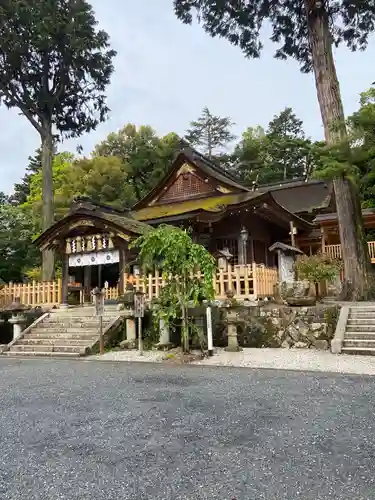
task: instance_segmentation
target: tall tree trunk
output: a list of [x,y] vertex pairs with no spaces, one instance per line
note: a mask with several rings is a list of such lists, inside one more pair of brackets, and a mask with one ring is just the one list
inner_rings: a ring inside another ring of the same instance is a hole
[[[330,32],[328,14],[324,6],[324,2],[315,0],[304,0],[307,17],[310,43],[318,99],[324,127],[326,143],[330,146],[347,147],[349,159],[350,155],[344,112],[332,49],[332,38]],[[358,300],[365,299],[370,291],[370,285],[371,265],[366,241],[364,235],[364,229],[359,197],[356,187],[343,171],[341,175],[333,179],[333,183],[338,217],[339,229],[345,277],[344,289],[346,293],[344,298],[350,300]]]
[[[43,201],[42,210],[42,227],[43,231],[47,230],[54,222],[54,204],[53,181],[52,169],[53,147],[53,139],[51,123],[44,123],[43,125],[42,138],[42,174],[43,182],[42,197]],[[54,252],[50,250],[43,250],[42,257],[42,279],[45,281],[53,280],[54,276]]]

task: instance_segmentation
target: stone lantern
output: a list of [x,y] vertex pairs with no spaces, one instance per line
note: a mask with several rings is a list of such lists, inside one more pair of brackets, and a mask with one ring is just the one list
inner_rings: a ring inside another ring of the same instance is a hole
[[217,258],[218,264],[218,268],[223,271],[226,272],[228,271],[228,265],[233,256],[227,247],[225,247],[225,248],[221,250],[217,250],[213,256]]
[[242,348],[238,344],[237,330],[238,316],[238,305],[234,300],[232,291],[228,291],[226,295],[227,295],[227,299],[223,306],[226,307],[226,316],[227,328],[228,344],[225,350],[229,352],[235,352],[242,351]]
[[13,324],[13,341],[20,337],[27,321],[26,317],[24,314],[26,307],[20,303],[20,297],[15,297],[14,302],[10,305],[9,310],[12,314],[11,318],[9,319],[9,323]]

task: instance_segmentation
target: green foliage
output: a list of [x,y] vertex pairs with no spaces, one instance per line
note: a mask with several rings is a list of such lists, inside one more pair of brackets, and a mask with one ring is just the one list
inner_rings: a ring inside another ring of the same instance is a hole
[[233,125],[233,123],[229,117],[220,117],[212,114],[206,106],[197,120],[190,123],[191,128],[187,130],[185,138],[190,144],[200,149],[202,153],[208,156],[208,158],[213,159],[214,154],[218,155],[231,142],[235,139],[235,137],[230,130]]
[[[87,196],[95,202],[112,205],[116,208],[122,208],[128,206],[134,201],[132,189],[128,182],[128,174],[120,159],[116,157],[100,157],[75,159],[71,153],[61,153],[55,156],[53,163],[53,180],[55,196],[55,218],[59,219],[66,214],[74,198],[80,196]],[[40,219],[42,207],[42,172],[40,171],[30,177],[30,193],[26,202],[23,206],[35,221],[37,227],[41,230]]]
[[361,196],[362,206],[365,208],[375,208],[375,88],[371,87],[370,89],[360,95],[360,107],[354,114],[349,117],[348,122],[351,140],[351,144],[352,160],[356,170]]
[[7,282],[12,281],[19,282],[23,280],[25,269],[32,266],[39,264],[40,258],[39,252],[32,244],[34,229],[27,215],[19,206],[4,205],[0,207],[0,278]]
[[[189,319],[187,313],[188,307],[196,307],[204,300],[212,300],[214,296],[213,279],[213,274],[216,268],[215,260],[203,246],[194,243],[187,231],[167,225],[162,225],[137,239],[131,246],[138,248],[141,264],[145,274],[157,268],[161,273],[166,285],[162,288],[160,298],[154,305],[155,317],[164,319],[167,323],[176,322],[177,318],[182,320],[182,341],[185,352],[189,347]],[[201,279],[196,276],[197,272],[201,272]]]
[[[241,0],[234,2],[230,0],[215,1],[209,0],[174,0],[174,9],[177,16],[183,23],[190,24],[196,19],[211,36],[225,38],[232,44],[239,47],[248,58],[259,58],[263,48],[261,37],[264,32],[262,28],[266,23],[271,25],[271,41],[276,43],[278,47],[275,53],[275,57],[283,60],[289,57],[296,59],[300,64],[302,71],[309,72],[312,68],[312,60],[309,41],[309,30],[306,9],[304,0]],[[333,43],[336,47],[344,42],[351,50],[363,49],[367,47],[369,35],[374,31],[375,15],[373,1],[367,2],[360,0],[336,0],[328,2],[312,2],[309,16],[319,14],[320,10],[326,9]]]
[[42,167],[41,149],[39,148],[36,152],[34,156],[29,156],[29,163],[26,168],[26,173],[22,179],[20,183],[16,183],[14,186],[14,193],[12,196],[12,202],[16,204],[21,205],[26,202],[28,197],[30,194],[30,185],[33,174],[37,173],[41,171]]
[[243,133],[242,138],[236,147],[234,154],[236,162],[234,168],[238,175],[245,181],[260,184],[278,182],[283,180],[309,177],[314,169],[317,159],[314,154],[314,144],[305,137],[302,121],[297,118],[291,108],[286,108],[274,117],[266,131],[261,127],[249,128]]
[[325,255],[318,254],[310,256],[301,256],[296,262],[295,266],[299,279],[306,280],[312,283],[319,283],[325,281],[331,282],[335,279],[341,268],[341,264],[339,261],[332,259]]
[[160,138],[156,134],[154,130],[148,126],[140,126],[138,130],[134,124],[128,124],[116,133],[109,134],[106,140],[97,145],[94,152],[94,156],[104,156],[102,157],[114,156],[120,159],[124,168],[128,175],[128,183],[132,187],[133,193],[125,206],[130,206],[132,202],[140,200],[150,189],[154,187],[160,178],[168,171],[179,143],[179,138],[176,134],[172,133]]
[[[63,152],[56,155],[53,160],[52,172],[53,176],[53,185],[55,196],[55,219],[59,219],[66,214],[72,194],[70,191],[69,180],[69,172],[71,171],[74,157],[71,153]],[[42,229],[42,222],[41,218],[43,199],[43,172],[40,170],[31,175],[29,182],[29,194],[26,201],[22,206],[25,212],[29,216],[32,221],[35,232],[34,236],[39,235]],[[69,190],[69,199],[66,199],[66,191]]]

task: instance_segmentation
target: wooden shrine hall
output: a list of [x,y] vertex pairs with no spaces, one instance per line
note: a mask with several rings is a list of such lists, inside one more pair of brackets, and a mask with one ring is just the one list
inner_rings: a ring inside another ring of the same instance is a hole
[[[298,247],[303,253],[312,254],[322,250],[329,254],[328,221],[330,234],[335,234],[335,256],[339,255],[335,216],[335,202],[332,187],[328,182],[314,180],[310,181],[296,180],[261,186],[246,186],[233,175],[190,147],[184,147],[177,155],[168,172],[158,185],[131,209],[121,211],[81,198],[74,202],[69,213],[40,236],[35,243],[42,249],[51,248],[62,257],[62,302],[67,303],[69,294],[79,290],[84,300],[89,302],[92,289],[105,283],[114,291],[113,296],[124,293],[126,277],[134,273],[137,254],[129,249],[129,243],[140,235],[160,224],[170,224],[191,230],[194,241],[203,245],[218,259],[219,268],[218,273],[217,296],[222,296],[224,289],[237,282],[237,295],[244,295],[250,298],[271,295],[273,286],[278,279],[276,254],[269,248],[278,241]],[[150,299],[158,295],[159,283],[155,269],[155,276],[149,276],[147,292]],[[256,277],[262,270],[267,276],[267,284],[256,283]],[[138,286],[146,290],[146,282],[141,282],[138,276]],[[372,213],[368,218],[375,221]]]

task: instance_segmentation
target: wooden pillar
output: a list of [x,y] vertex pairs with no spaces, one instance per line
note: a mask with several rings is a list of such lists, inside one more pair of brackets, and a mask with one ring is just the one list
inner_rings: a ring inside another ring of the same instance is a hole
[[121,248],[119,250],[119,286],[119,295],[123,295],[125,292],[125,279],[124,281],[125,275],[126,257],[125,250]]
[[255,262],[254,243],[254,240],[252,236],[250,236],[250,262],[253,263]]
[[61,306],[64,307],[68,307],[68,292],[69,270],[69,255],[65,254],[63,255],[62,264],[62,277],[61,284],[62,288],[61,295]]
[[291,245],[294,247],[296,247],[296,244],[294,230],[294,225],[292,221],[290,221],[290,229],[291,241]]
[[323,255],[325,252],[326,240],[326,236],[324,228],[321,228],[321,250]]
[[241,233],[238,237],[237,241],[238,247],[238,264],[240,265],[244,265],[245,263],[245,262],[244,243],[242,242]]
[[91,266],[84,266],[83,272],[84,276],[83,277],[84,297],[84,302],[91,302],[91,270],[92,272]]

